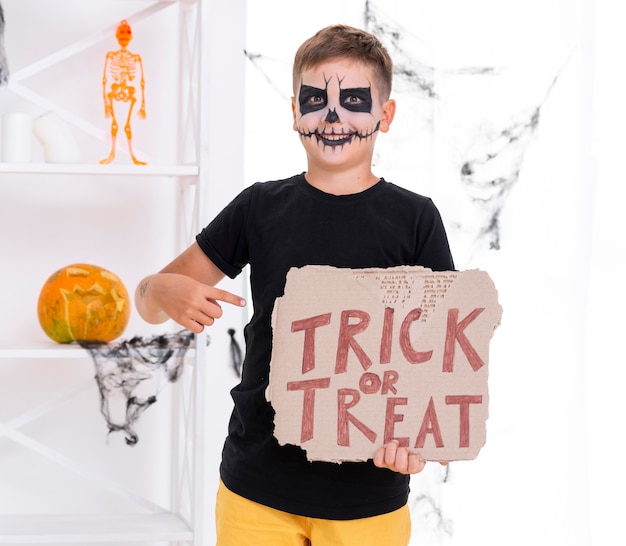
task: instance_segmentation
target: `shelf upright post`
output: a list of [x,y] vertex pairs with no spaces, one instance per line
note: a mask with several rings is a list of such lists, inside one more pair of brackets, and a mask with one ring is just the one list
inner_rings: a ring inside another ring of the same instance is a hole
[[[201,32],[199,38],[199,104],[198,129],[199,181],[196,192],[198,229],[204,227],[243,187],[244,160],[245,36],[246,0],[227,2],[220,0],[198,0]],[[239,325],[241,310],[225,308],[223,317],[196,339],[196,353],[195,442],[196,488],[193,508],[194,546],[214,545],[214,502],[218,479],[218,469],[225,425],[229,411],[225,403],[221,403],[229,389],[230,371],[227,367],[230,339],[226,331],[234,319]],[[242,280],[236,280],[221,286],[236,293],[243,293]],[[210,346],[206,341],[210,334]]]

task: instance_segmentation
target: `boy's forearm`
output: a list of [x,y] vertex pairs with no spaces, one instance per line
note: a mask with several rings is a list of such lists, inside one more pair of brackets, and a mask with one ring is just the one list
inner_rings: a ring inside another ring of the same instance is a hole
[[138,285],[135,292],[135,305],[138,312],[142,319],[151,324],[160,324],[164,322],[169,318],[162,308],[156,304],[151,294],[150,285],[158,273],[144,278]]

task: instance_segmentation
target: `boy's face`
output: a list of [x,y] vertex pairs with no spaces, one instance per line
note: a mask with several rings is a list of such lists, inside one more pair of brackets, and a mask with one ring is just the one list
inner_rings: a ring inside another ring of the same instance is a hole
[[339,60],[331,60],[303,72],[296,94],[292,99],[292,106],[294,121],[293,129],[299,133],[309,160],[327,165],[351,166],[350,164],[360,165],[366,160],[370,167],[375,140],[379,131],[387,133],[395,111],[395,104],[393,100],[382,101],[375,83],[372,70],[358,62]]

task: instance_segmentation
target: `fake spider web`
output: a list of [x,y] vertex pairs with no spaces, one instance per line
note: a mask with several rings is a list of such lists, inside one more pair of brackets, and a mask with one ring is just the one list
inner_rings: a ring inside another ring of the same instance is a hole
[[[133,427],[145,410],[157,401],[157,394],[162,390],[164,383],[175,383],[183,372],[185,352],[193,345],[194,334],[186,329],[176,333],[156,335],[145,339],[140,336],[114,343],[79,342],[91,354],[95,367],[95,377],[100,396],[100,410],[107,423],[109,433],[121,431],[125,433],[125,442],[132,447],[140,439]],[[230,364],[237,377],[241,376],[243,354],[235,336],[237,332],[232,328],[227,330],[230,337]]]
[[90,352],[95,365],[95,377],[100,396],[100,410],[108,425],[109,432],[124,431],[126,443],[131,446],[135,445],[139,438],[133,427],[144,411],[157,401],[157,396],[164,384],[176,382],[182,374],[185,355],[194,338],[194,334],[186,329],[176,333],[158,335],[145,339],[140,336],[114,343],[80,342],[81,346]]

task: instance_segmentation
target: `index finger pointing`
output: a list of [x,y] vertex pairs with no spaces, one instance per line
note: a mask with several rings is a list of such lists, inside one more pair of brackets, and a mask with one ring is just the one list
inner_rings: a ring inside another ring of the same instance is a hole
[[246,304],[246,300],[237,295],[234,294],[222,289],[214,288],[213,299],[217,301],[221,301],[227,303],[240,307],[244,307]]

